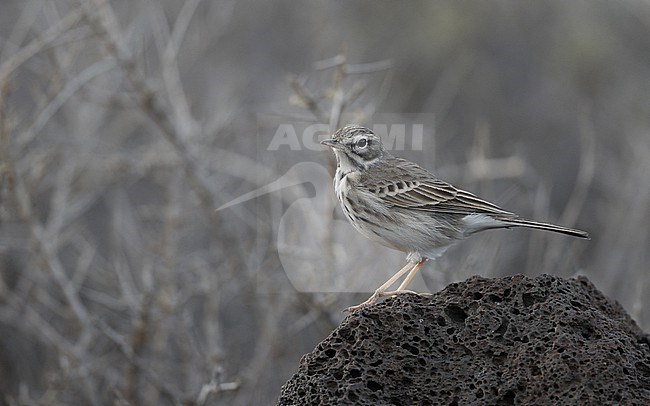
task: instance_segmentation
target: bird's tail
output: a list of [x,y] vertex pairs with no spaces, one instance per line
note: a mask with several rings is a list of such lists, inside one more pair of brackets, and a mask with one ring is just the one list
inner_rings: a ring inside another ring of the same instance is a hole
[[591,239],[588,233],[584,231],[556,225],[552,224],[532,221],[514,217],[504,217],[500,218],[495,215],[495,219],[503,222],[503,227],[507,228],[512,227],[524,227],[549,231],[560,233],[584,239]]

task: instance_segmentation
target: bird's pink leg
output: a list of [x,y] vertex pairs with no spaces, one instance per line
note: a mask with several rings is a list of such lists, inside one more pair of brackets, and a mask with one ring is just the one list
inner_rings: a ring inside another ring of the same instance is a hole
[[415,265],[407,275],[403,282],[401,283],[396,291],[390,293],[398,294],[394,292],[397,292],[404,291],[404,290],[410,283],[414,277],[426,261],[428,259],[424,258],[423,258]]
[[343,311],[351,312],[373,303],[378,299],[385,296],[391,296],[395,294],[406,293],[416,293],[414,292],[401,289],[403,284],[398,289],[398,291],[390,292],[386,292],[386,290],[408,271],[415,273],[423,264],[424,260],[421,260],[418,264],[410,261],[400,270],[377,289],[372,296],[365,301],[355,306],[348,307]]

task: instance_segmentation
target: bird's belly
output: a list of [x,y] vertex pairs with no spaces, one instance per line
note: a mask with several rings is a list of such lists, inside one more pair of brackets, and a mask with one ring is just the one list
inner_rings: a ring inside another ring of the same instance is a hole
[[345,216],[355,228],[359,232],[367,238],[390,248],[407,253],[415,253],[420,257],[434,258],[438,256],[455,240],[460,238],[456,232],[449,234],[442,230],[449,230],[449,224],[436,221],[429,212],[401,208],[387,205],[371,193],[355,188],[350,187],[348,176],[336,176],[335,181],[335,191]]
[[[446,235],[440,229],[445,227],[432,224],[431,220],[418,219],[418,215],[414,213],[406,214],[399,211],[395,212],[390,212],[386,215],[366,211],[359,215],[342,201],[342,206],[346,217],[359,232],[367,238],[390,248],[407,253],[415,253],[419,256],[433,259],[441,255],[459,237]],[[409,216],[408,220],[398,218],[401,216]],[[409,224],[408,228],[403,224]]]

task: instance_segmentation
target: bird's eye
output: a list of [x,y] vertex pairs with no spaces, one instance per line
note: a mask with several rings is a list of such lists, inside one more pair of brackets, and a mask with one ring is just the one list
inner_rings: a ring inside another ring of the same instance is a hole
[[359,148],[365,148],[367,145],[367,140],[366,138],[362,138],[357,141],[356,146]]

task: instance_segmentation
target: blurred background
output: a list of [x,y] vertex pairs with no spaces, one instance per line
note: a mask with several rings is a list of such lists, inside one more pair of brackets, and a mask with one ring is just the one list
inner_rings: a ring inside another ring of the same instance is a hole
[[[333,153],[315,144],[330,129],[354,122],[389,131],[392,125],[404,125],[405,146],[395,143],[396,154],[415,161],[450,182],[527,217],[588,230],[591,242],[530,230],[491,231],[457,245],[439,260],[426,264],[415,288],[434,292],[477,273],[489,277],[517,274],[585,275],[608,296],[618,300],[644,330],[650,329],[650,5],[649,1],[450,1],[390,2],[207,1],[4,0],[0,7],[0,405],[93,404],[210,404],[245,405],[274,403],[284,382],[296,371],[301,358],[343,320],[342,309],[361,301],[404,262],[404,256],[367,241],[345,222],[332,191]],[[411,140],[421,135],[421,146]]]

